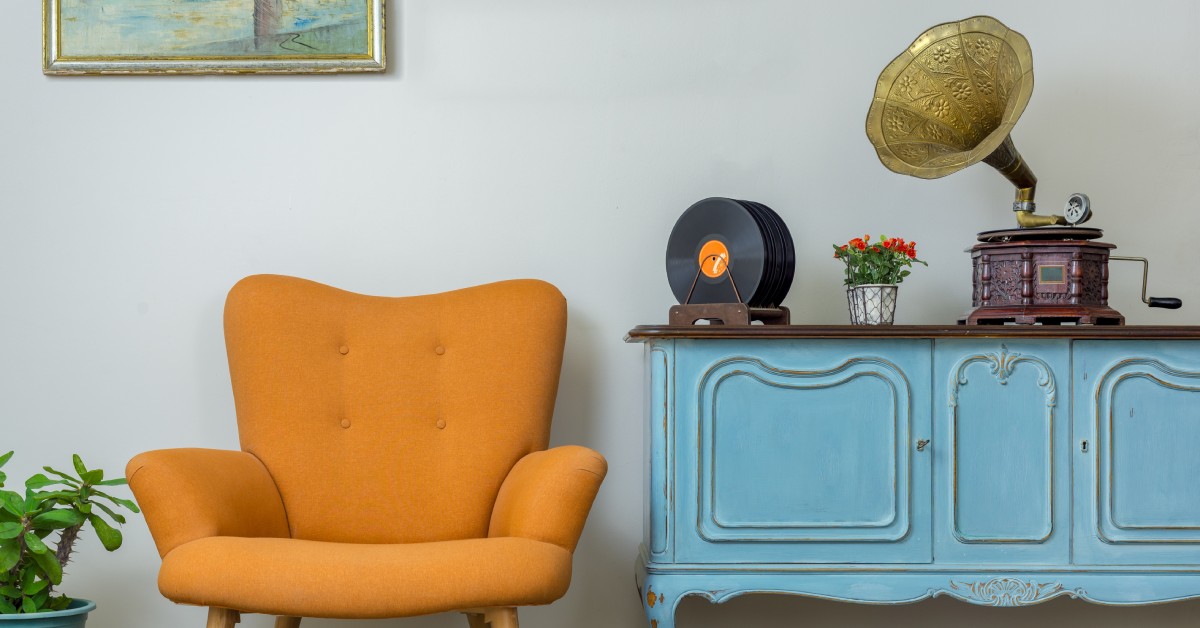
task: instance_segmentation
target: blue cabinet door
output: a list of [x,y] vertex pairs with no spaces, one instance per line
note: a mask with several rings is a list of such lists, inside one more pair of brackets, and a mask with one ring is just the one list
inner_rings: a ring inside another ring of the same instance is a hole
[[674,530],[675,562],[806,563],[918,563],[931,561],[929,498],[930,458],[928,451],[916,452],[916,441],[930,439],[929,383],[931,341],[909,340],[882,343],[856,340],[706,341],[679,340],[675,342],[675,443],[676,493]]
[[938,339],[934,351],[934,431],[932,447],[934,470],[935,552],[939,563],[1067,564],[1070,550],[1070,491],[1068,374],[1070,348],[1067,340],[1012,340]]
[[1075,562],[1082,564],[1200,564],[1200,342],[1109,341],[1101,342],[1077,341],[1073,349],[1075,498],[1076,507]]

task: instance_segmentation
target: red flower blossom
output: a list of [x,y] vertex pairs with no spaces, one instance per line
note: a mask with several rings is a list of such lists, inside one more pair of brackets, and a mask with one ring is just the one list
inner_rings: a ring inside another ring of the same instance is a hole
[[856,237],[841,245],[834,244],[834,258],[844,262],[846,267],[845,285],[853,286],[871,283],[899,283],[910,274],[909,268],[915,263],[927,265],[924,261],[917,258],[915,242],[908,242],[902,238],[879,236],[878,241],[872,244],[870,234],[866,234],[861,238]]

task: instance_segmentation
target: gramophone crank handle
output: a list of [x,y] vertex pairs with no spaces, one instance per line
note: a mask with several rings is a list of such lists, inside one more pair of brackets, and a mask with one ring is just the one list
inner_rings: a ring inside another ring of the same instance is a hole
[[1170,297],[1149,297],[1148,302],[1149,307],[1153,307],[1169,309],[1179,309],[1182,305],[1182,299]]
[[1149,264],[1147,259],[1140,257],[1118,256],[1110,256],[1110,260],[1125,261],[1134,261],[1142,263],[1143,267],[1143,275],[1141,300],[1150,307],[1169,309],[1179,309],[1182,305],[1181,299],[1170,297],[1151,297],[1147,298],[1146,291],[1148,280],[1148,274]]

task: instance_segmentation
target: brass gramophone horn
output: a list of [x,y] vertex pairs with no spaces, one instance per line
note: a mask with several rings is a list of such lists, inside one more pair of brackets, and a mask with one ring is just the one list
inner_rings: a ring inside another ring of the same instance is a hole
[[946,176],[981,161],[994,167],[1018,188],[1013,208],[1021,228],[1068,223],[1062,216],[1034,216],[1036,178],[1013,144],[1010,133],[1029,100],[1033,89],[1032,54],[1027,40],[992,17],[980,16],[935,26],[920,35],[909,48],[893,60],[880,74],[865,129],[883,164],[894,172],[929,179]]

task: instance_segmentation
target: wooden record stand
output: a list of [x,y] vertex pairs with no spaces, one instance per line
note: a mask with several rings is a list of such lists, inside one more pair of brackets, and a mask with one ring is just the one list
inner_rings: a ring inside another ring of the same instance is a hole
[[[669,315],[669,326],[691,326],[703,319],[712,325],[749,326],[756,320],[765,325],[790,325],[790,311],[785,307],[761,308],[751,307],[743,301],[727,264],[724,267],[724,275],[729,281],[736,302],[720,303],[690,304],[691,299],[701,272],[701,266],[697,265],[697,271],[684,303],[670,307]],[[706,261],[714,260],[717,256],[709,256]]]
[[973,265],[972,311],[959,320],[959,324],[976,325],[1014,323],[1055,325],[1065,323],[1106,325],[1123,325],[1125,316],[1108,306],[1109,257],[1116,245],[1092,241],[1103,234],[1099,229],[1054,227],[1031,229],[1012,229],[979,233],[980,243],[970,249]]

